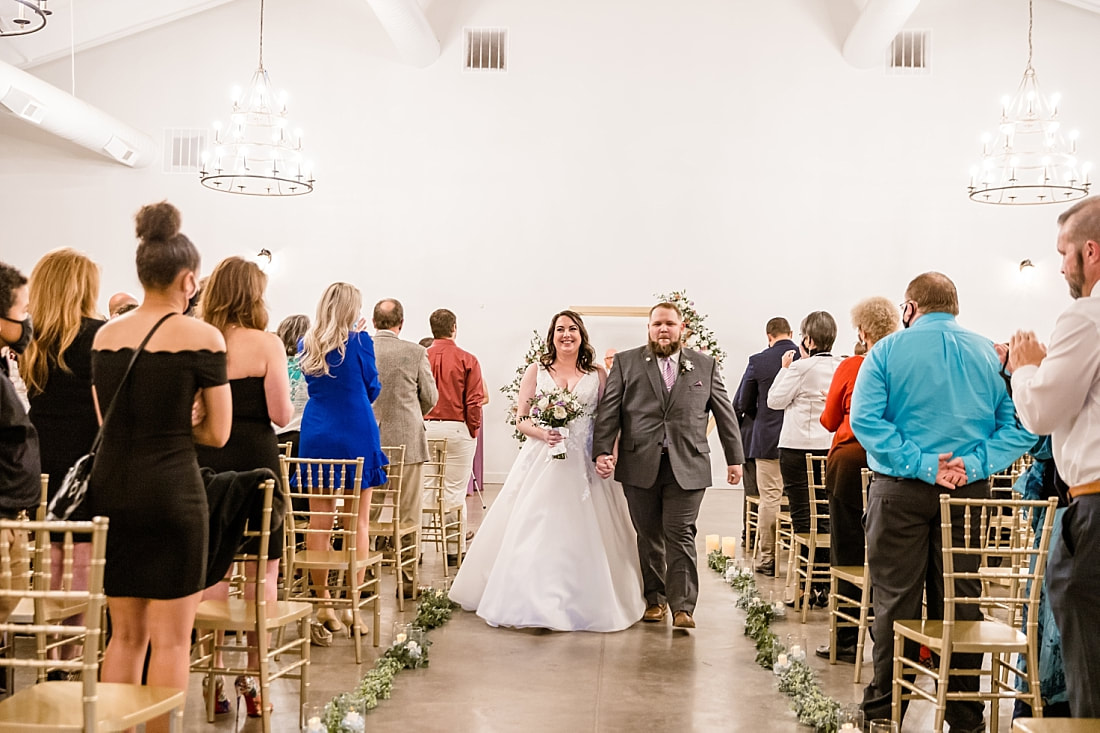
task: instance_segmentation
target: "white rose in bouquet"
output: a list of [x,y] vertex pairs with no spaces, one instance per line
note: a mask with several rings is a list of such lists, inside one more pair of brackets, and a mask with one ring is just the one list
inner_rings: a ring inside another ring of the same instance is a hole
[[558,405],[553,408],[552,413],[555,418],[559,419],[563,419],[568,415],[567,411],[565,407],[560,405]]

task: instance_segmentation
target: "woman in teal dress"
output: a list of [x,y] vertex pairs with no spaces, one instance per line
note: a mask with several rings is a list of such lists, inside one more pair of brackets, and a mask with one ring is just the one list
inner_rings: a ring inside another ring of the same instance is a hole
[[[299,364],[308,386],[309,397],[302,417],[300,455],[304,458],[329,459],[364,459],[363,490],[360,500],[357,527],[357,548],[368,548],[369,509],[371,502],[371,488],[385,483],[387,459],[381,448],[379,431],[372,407],[381,390],[372,341],[368,333],[356,330],[362,323],[360,290],[347,283],[334,283],[327,288],[319,304],[314,324],[303,338]],[[322,606],[318,611],[318,620],[334,633],[343,627],[330,607]],[[326,550],[329,539],[326,534],[310,533],[306,539],[307,549]],[[320,588],[325,584],[326,571],[312,571],[312,584]],[[329,511],[318,503],[310,510]],[[320,592],[323,598],[329,597],[326,589]]]

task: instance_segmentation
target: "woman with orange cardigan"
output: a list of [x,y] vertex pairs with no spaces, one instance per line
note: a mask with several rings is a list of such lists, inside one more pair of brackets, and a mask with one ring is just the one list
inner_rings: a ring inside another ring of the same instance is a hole
[[[834,375],[819,422],[828,430],[835,433],[827,459],[825,480],[829,501],[830,531],[830,561],[833,566],[864,565],[865,540],[862,522],[863,508],[861,470],[867,467],[866,452],[856,439],[849,423],[853,390],[864,355],[848,357],[839,365]],[[876,342],[897,330],[899,323],[898,308],[886,297],[872,297],[858,303],[851,311],[853,325],[857,330],[860,341],[869,351]],[[858,631],[855,627],[837,628],[837,659],[854,663]],[[858,596],[858,589],[845,581],[839,581],[838,592],[849,597]],[[829,657],[829,646],[816,649],[818,656]]]

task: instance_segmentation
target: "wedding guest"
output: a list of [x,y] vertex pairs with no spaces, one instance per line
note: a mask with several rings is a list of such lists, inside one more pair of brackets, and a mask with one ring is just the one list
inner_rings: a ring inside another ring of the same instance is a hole
[[[357,548],[369,548],[369,511],[372,489],[385,483],[388,460],[381,449],[378,426],[372,407],[381,390],[372,339],[367,332],[352,330],[361,320],[362,297],[360,291],[350,284],[338,282],[327,287],[319,303],[314,323],[303,338],[300,365],[308,385],[309,395],[302,421],[300,455],[305,458],[344,459],[364,458],[363,490],[360,499],[357,522]],[[342,624],[330,606],[320,605],[316,618],[333,634],[344,629],[344,623],[362,623],[348,611]],[[306,539],[307,550],[325,550],[328,546],[331,534],[310,532]],[[311,580],[321,598],[329,598],[326,570],[312,570]],[[334,511],[334,501],[329,499],[310,499],[312,512]],[[356,582],[363,583],[362,569]]]
[[[833,566],[863,566],[865,557],[865,539],[862,521],[863,513],[862,469],[867,468],[866,452],[852,433],[850,419],[852,393],[864,356],[858,354],[841,362],[834,374],[820,419],[821,426],[834,434],[826,465],[825,485],[829,500],[830,561]],[[899,319],[896,307],[888,298],[872,297],[859,302],[851,311],[851,317],[864,353],[885,337],[898,329]],[[838,660],[855,663],[858,629],[854,627],[839,627],[836,634]],[[859,590],[849,582],[840,580],[837,592],[850,598],[859,598]],[[827,644],[815,649],[818,656],[830,658],[830,650]]]
[[[29,416],[39,435],[42,471],[49,475],[48,498],[53,499],[70,467],[89,451],[98,431],[98,421],[92,396],[92,345],[96,334],[105,322],[96,313],[100,276],[99,267],[84,254],[70,247],[47,252],[35,266],[30,277],[30,310],[35,320],[35,336],[20,360],[20,371],[27,389],[30,406]],[[74,537],[71,588],[86,591],[91,548],[84,534]],[[50,551],[55,568],[62,565],[63,537],[56,536]],[[87,520],[91,517],[78,507],[72,520]],[[70,656],[79,650],[74,644],[61,649],[63,656]],[[69,624],[82,624],[82,613],[65,620]],[[62,576],[51,576],[54,589],[61,588]]]
[[421,346],[427,350],[431,347],[434,342],[434,337],[424,337],[417,343]]
[[111,296],[108,303],[108,309],[109,319],[113,319],[138,307],[139,303],[136,297],[126,292],[118,292]]
[[[811,513],[806,454],[826,456],[832,441],[831,433],[821,425],[820,418],[824,408],[825,396],[841,358],[830,353],[838,330],[835,321],[829,312],[816,311],[806,315],[801,324],[800,360],[795,361],[796,351],[790,350],[782,356],[781,369],[769,391],[768,404],[771,409],[784,409],[783,427],[778,441],[780,467],[785,493],[789,499],[792,529],[796,533],[810,532]],[[807,602],[824,607],[827,602],[827,588],[819,585]],[[828,531],[823,522],[819,530]]]
[[[239,471],[267,468],[276,476],[280,476],[279,448],[272,424],[285,425],[290,420],[292,409],[286,357],[282,341],[276,334],[266,332],[268,314],[264,299],[268,278],[256,263],[239,257],[229,257],[217,265],[209,277],[202,299],[203,320],[219,330],[226,342],[227,375],[232,397],[232,425],[228,440],[223,447],[197,446],[199,466],[218,472]],[[266,570],[265,600],[273,604],[277,599],[279,562],[284,547],[283,524],[273,519]],[[259,687],[254,677],[241,675],[236,678],[235,690],[245,700],[248,717],[261,717],[262,709]],[[229,585],[227,579],[208,588],[202,597],[213,600],[228,600]],[[224,712],[230,711],[219,676],[215,690],[215,707]],[[256,670],[259,660],[255,640],[250,632],[247,666]],[[258,571],[251,565],[245,569],[246,578]],[[246,583],[246,595],[254,591],[254,584]]]
[[[922,600],[927,593],[927,619],[942,619],[944,584],[941,553],[940,493],[962,498],[989,498],[989,474],[1005,469],[1035,442],[1035,437],[1018,425],[991,341],[958,325],[958,296],[954,283],[942,273],[930,272],[917,276],[907,287],[900,320],[905,329],[881,340],[865,356],[852,396],[850,422],[854,436],[864,448],[874,476],[869,489],[865,526],[875,614],[872,630],[874,678],[865,690],[862,704],[866,719],[890,717],[893,673],[893,621],[923,617]],[[945,719],[953,731],[984,731],[983,703],[948,699]],[[978,691],[978,676],[952,675],[948,691]],[[980,668],[982,654],[955,654],[951,660],[953,668]],[[980,594],[980,582],[962,579],[954,583],[961,598]],[[977,605],[961,604],[955,609],[958,620],[978,620],[982,615]],[[952,513],[953,542],[964,542],[963,513],[961,507]],[[978,556],[957,556],[955,571],[977,573]],[[918,659],[918,645],[907,644],[903,653],[912,660]],[[970,534],[978,535],[978,513],[974,513]]]
[[[374,407],[382,444],[389,446],[405,445],[400,513],[403,522],[420,527],[423,508],[423,465],[429,456],[424,417],[436,404],[438,393],[425,348],[398,338],[404,323],[403,306],[395,299],[383,299],[374,306],[373,317],[375,329],[375,357],[382,388]],[[407,576],[402,578],[397,592],[407,598],[413,598],[412,578]],[[381,514],[376,508],[371,514],[375,518]]]
[[[438,400],[434,408],[425,416],[428,440],[444,439],[448,441],[444,480],[447,515],[447,522],[454,521],[458,508],[463,505],[470,480],[486,396],[480,365],[476,357],[456,345],[457,321],[454,313],[446,309],[438,309],[431,314],[429,319],[434,341],[427,354],[438,391]],[[447,562],[456,566],[460,547],[452,544],[447,547]],[[465,544],[465,512],[460,541]]]
[[[15,519],[37,504],[40,488],[40,468],[38,435],[8,376],[7,361],[0,358],[0,519]],[[0,348],[21,354],[31,341],[33,330],[28,312],[28,279],[13,267],[0,261]],[[0,532],[0,543],[8,546],[12,563],[10,579],[0,575],[0,582],[12,583],[12,579],[25,578],[29,565],[26,532]],[[0,602],[0,621],[6,621],[15,607],[15,601]]]
[[291,442],[291,455],[297,458],[299,449],[301,422],[308,396],[308,388],[299,364],[298,344],[309,329],[310,323],[307,315],[298,314],[286,317],[278,326],[277,333],[282,341],[286,355],[292,408],[291,420],[278,432],[279,442]]
[[1012,392],[1021,423],[1033,432],[1051,435],[1053,454],[1059,474],[1066,480],[1070,502],[1062,518],[1060,536],[1054,539],[1046,574],[1048,598],[1061,635],[1069,703],[1073,718],[1100,718],[1100,643],[1095,632],[1095,614],[1100,605],[1100,580],[1095,569],[1100,566],[1100,441],[1100,402],[1096,399],[1100,393],[1100,348],[1096,336],[1100,321],[1100,299],[1094,297],[1100,277],[1100,197],[1088,197],[1066,210],[1058,218],[1057,249],[1073,302],[1056,320],[1048,348],[1043,346],[1032,332],[1017,332],[1008,343]]
[[786,318],[776,317],[767,322],[765,330],[768,345],[766,349],[750,357],[734,400],[735,412],[745,414],[753,420],[746,459],[751,459],[760,501],[758,523],[758,542],[760,550],[756,571],[766,575],[775,575],[775,526],[783,490],[783,482],[780,469],[778,444],[785,412],[768,407],[768,394],[781,367],[783,355],[797,348],[792,340],[792,330]]
[[613,348],[610,348],[606,350],[604,357],[604,363],[606,371],[609,373],[613,364],[615,356],[617,353],[617,349]]
[[[231,426],[231,392],[227,383],[225,341],[217,329],[196,319],[179,317],[196,291],[200,256],[192,242],[179,231],[180,215],[174,205],[164,202],[143,207],[136,216],[138,277],[144,289],[143,302],[134,312],[104,324],[95,337],[92,356],[93,388],[99,410],[106,419],[103,441],[95,460],[87,495],[89,514],[110,517],[104,583],[113,632],[101,667],[101,681],[140,684],[146,652],[151,647],[147,684],[187,690],[190,673],[190,639],[195,613],[205,582],[209,526],[206,492],[195,455],[195,443],[219,447],[227,441]],[[167,714],[145,726],[150,733],[168,730]],[[151,334],[146,347],[138,354],[124,386],[122,380],[136,348]]]

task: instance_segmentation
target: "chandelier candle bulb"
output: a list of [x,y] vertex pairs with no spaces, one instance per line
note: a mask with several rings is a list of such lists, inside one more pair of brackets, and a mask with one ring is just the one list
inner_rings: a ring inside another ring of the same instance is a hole
[[720,549],[719,541],[720,542],[719,534],[709,534],[705,536],[707,554]]

